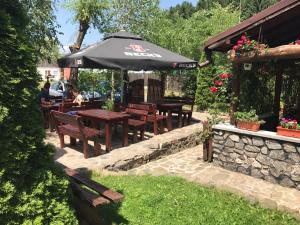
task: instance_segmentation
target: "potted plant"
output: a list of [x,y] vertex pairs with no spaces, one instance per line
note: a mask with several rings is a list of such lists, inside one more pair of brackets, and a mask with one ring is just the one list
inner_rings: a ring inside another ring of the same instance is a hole
[[251,110],[247,112],[235,112],[235,114],[236,126],[240,129],[248,130],[253,131],[257,131],[260,129],[260,125],[265,122],[264,121],[259,119],[258,115],[256,114],[256,110]]
[[281,125],[277,127],[277,133],[278,135],[287,136],[291,137],[300,138],[300,124],[298,124],[297,120],[293,120],[284,118],[282,118],[280,124]]

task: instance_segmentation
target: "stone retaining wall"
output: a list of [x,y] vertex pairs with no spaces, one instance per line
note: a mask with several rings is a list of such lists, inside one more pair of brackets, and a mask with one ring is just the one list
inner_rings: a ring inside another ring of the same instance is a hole
[[280,140],[274,132],[274,138],[262,136],[255,136],[255,133],[249,135],[242,132],[241,133],[222,130],[215,128],[213,138],[213,163],[217,165],[233,171],[241,172],[241,173],[266,180],[273,183],[278,183],[282,186],[296,188],[300,191],[300,144],[296,142],[291,142],[284,140]]
[[173,154],[186,149],[193,147],[201,143],[200,136],[202,129],[202,124],[198,123],[193,125],[192,125],[181,128],[159,135],[155,136],[148,140],[131,145],[127,147],[116,149],[106,154],[99,156],[93,159],[98,162],[94,165],[95,170],[106,170],[113,171],[128,170],[142,165],[150,161],[159,159],[167,155]]

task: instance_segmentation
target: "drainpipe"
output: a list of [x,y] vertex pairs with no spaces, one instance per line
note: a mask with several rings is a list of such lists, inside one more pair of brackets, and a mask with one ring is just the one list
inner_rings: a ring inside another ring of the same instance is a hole
[[199,63],[198,66],[200,68],[202,68],[209,65],[209,64],[213,63],[212,55],[212,51],[206,48],[205,49],[206,61],[204,62]]

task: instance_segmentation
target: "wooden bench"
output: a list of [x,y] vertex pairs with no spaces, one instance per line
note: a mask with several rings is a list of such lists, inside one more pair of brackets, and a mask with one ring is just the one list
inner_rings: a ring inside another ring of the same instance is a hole
[[102,219],[99,214],[97,207],[103,205],[120,202],[124,197],[123,195],[108,188],[88,178],[69,168],[64,169],[70,179],[71,187],[74,196],[73,201],[75,209],[79,216],[79,218],[84,220],[90,224],[101,224]]
[[[183,127],[185,124],[185,120],[188,126],[189,125],[190,125],[191,120],[192,116],[192,113],[194,109],[194,98],[184,97],[164,97],[163,100],[164,102],[173,103],[181,103],[185,105],[183,106],[188,106],[189,108],[190,109],[183,108],[182,111],[183,123]],[[174,113],[176,113],[175,111]]]
[[130,117],[132,118],[128,119],[128,125],[133,131],[133,141],[134,143],[137,142],[137,132],[139,129],[140,133],[140,140],[143,140],[144,138],[145,126],[147,122],[148,111],[144,110],[135,109],[131,108],[126,108],[124,112],[132,116]]
[[147,110],[148,112],[147,122],[153,124],[153,132],[156,136],[157,135],[160,133],[164,133],[164,124],[163,122],[167,120],[167,117],[162,115],[157,114],[157,112],[156,105],[151,103],[145,104],[134,104],[130,103],[129,105],[128,103],[128,108],[138,109],[141,110]]
[[83,148],[84,158],[88,158],[88,140],[93,138],[94,142],[94,153],[97,157],[101,152],[101,147],[99,138],[100,134],[100,131],[92,128],[85,127],[83,123],[83,118],[78,116],[67,115],[67,114],[60,112],[55,111],[51,111],[51,116],[53,121],[60,140],[60,144],[61,148],[64,148],[65,144],[64,140],[64,136],[66,135],[70,136],[70,140],[71,144],[76,144],[76,139],[83,141]]

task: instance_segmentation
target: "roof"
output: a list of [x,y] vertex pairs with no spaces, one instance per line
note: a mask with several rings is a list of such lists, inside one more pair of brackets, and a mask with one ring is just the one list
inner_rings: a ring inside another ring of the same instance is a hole
[[240,36],[246,32],[251,38],[267,44],[271,47],[275,47],[280,45],[287,44],[300,38],[300,0],[281,0],[281,1],[233,27],[211,38],[206,42],[205,46],[205,50],[212,51],[218,51],[225,52],[231,49],[232,47],[240,37]]
[[125,31],[121,31],[107,35],[104,39],[105,40],[111,38],[121,38],[128,39],[143,40],[141,37]]

